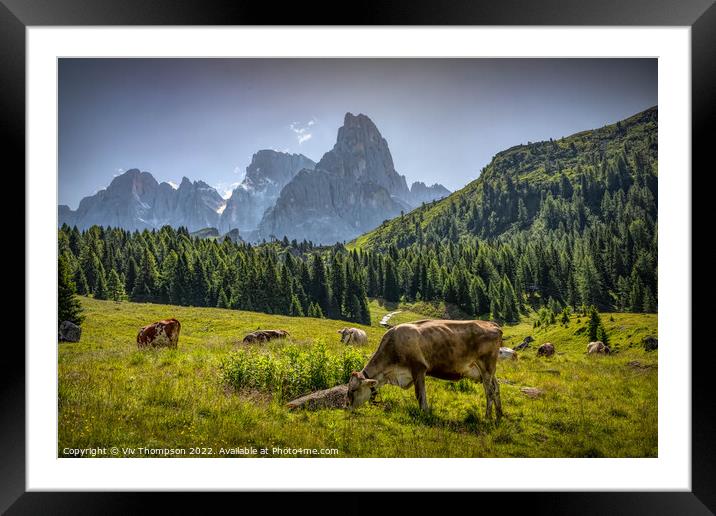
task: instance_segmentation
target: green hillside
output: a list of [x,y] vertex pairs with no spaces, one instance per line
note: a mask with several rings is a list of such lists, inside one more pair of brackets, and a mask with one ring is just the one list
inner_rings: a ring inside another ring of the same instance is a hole
[[658,308],[657,261],[658,208],[657,109],[652,108],[615,124],[560,139],[515,146],[497,154],[476,180],[450,196],[391,220],[345,247],[368,256],[368,296],[380,295],[380,288],[371,288],[372,269],[395,275],[398,284],[390,296],[384,283],[382,293],[390,299],[445,301],[458,305],[466,314],[516,322],[520,313],[547,305],[556,312],[567,306],[593,305],[608,311],[656,312]]
[[[657,334],[657,317],[652,314],[601,314],[616,354],[609,356],[586,356],[585,318],[571,317],[567,326],[553,325],[534,331],[532,316],[505,328],[506,344],[513,346],[529,334],[537,341],[515,361],[501,361],[498,366],[505,417],[498,427],[484,420],[485,399],[482,388],[467,381],[452,383],[428,378],[427,391],[431,414],[420,413],[412,391],[390,386],[382,388],[376,404],[368,404],[353,412],[331,409],[309,412],[289,412],[275,380],[288,371],[295,377],[284,379],[294,386],[342,376],[338,366],[364,362],[376,347],[384,331],[377,322],[386,312],[401,309],[394,322],[425,318],[407,307],[370,301],[371,326],[360,326],[368,332],[369,344],[358,348],[341,345],[336,330],[347,324],[334,320],[264,314],[239,310],[103,301],[81,296],[85,318],[80,343],[59,343],[58,456],[72,456],[68,450],[93,447],[118,448],[117,456],[161,456],[138,448],[187,450],[198,447],[204,455],[222,457],[221,448],[253,447],[335,448],[339,457],[657,457],[657,352],[645,352],[639,344],[644,336]],[[177,317],[182,324],[178,350],[137,350],[135,340],[139,326],[167,317]],[[239,343],[244,335],[258,328],[282,328],[292,333],[288,341],[244,346]],[[535,357],[536,346],[547,341],[556,344],[557,355],[548,359]],[[248,365],[253,378],[233,375],[241,365]],[[521,391],[524,386],[539,389],[536,399]]]
[[[551,193],[553,197],[571,198],[575,189],[590,201],[590,208],[598,207],[605,191],[627,190],[633,181],[643,181],[652,191],[656,189],[658,109],[654,107],[618,122],[598,129],[583,131],[564,138],[515,146],[498,153],[474,181],[444,199],[430,203],[403,216],[388,221],[375,230],[363,235],[347,245],[348,249],[361,248],[386,251],[392,244],[402,247],[415,243],[448,240],[454,241],[463,236],[495,237],[506,231],[530,229],[538,222],[544,194]],[[524,204],[525,212],[522,216],[518,211],[520,198]],[[501,192],[502,196],[495,200],[495,192]]]

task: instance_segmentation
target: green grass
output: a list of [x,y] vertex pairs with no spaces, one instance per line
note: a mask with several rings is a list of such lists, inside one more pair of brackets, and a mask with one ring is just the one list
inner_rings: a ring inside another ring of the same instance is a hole
[[[657,334],[656,314],[612,314],[601,314],[617,353],[611,356],[589,356],[584,353],[588,339],[581,329],[587,321],[573,316],[567,328],[558,325],[534,332],[531,319],[504,328],[506,346],[514,346],[528,334],[537,340],[516,362],[502,360],[498,366],[505,417],[499,427],[484,419],[485,402],[482,387],[467,381],[452,383],[429,378],[426,387],[432,411],[425,415],[418,409],[412,389],[383,386],[375,404],[367,404],[355,411],[331,410],[289,412],[283,403],[287,395],[336,381],[356,358],[370,356],[385,330],[376,321],[397,306],[371,301],[372,326],[363,326],[324,319],[296,318],[230,310],[112,302],[81,298],[86,314],[81,343],[59,343],[59,419],[58,456],[64,448],[114,447],[123,448],[211,448],[211,456],[220,456],[219,448],[246,447],[338,448],[338,457],[657,457],[657,352],[647,353],[638,346],[643,336]],[[178,350],[137,351],[135,340],[140,325],[173,316],[183,323]],[[288,341],[244,346],[239,343],[245,334],[258,328],[284,328],[292,334]],[[343,326],[364,327],[370,339],[366,346],[347,352],[336,331]],[[236,383],[228,380],[221,364],[239,357],[253,381]],[[554,343],[558,354],[548,360],[534,356],[537,345],[547,341]],[[426,317],[407,309],[390,321],[396,323]],[[544,393],[534,400],[521,392],[520,387],[536,387]],[[276,364],[277,377],[266,373],[268,361]],[[648,367],[634,368],[627,364],[635,359]]]

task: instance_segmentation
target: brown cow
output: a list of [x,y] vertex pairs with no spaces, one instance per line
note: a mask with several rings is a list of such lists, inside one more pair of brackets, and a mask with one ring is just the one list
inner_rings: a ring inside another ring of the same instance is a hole
[[274,339],[281,338],[285,338],[291,335],[285,330],[257,330],[245,336],[243,340],[243,344],[250,344],[256,342],[267,342]]
[[152,347],[164,347],[177,348],[180,329],[181,326],[178,320],[172,318],[153,323],[140,329],[137,338],[137,344],[139,348]]
[[482,382],[487,398],[487,418],[491,417],[491,409],[494,401],[496,414],[498,421],[502,414],[499,386],[495,376],[498,355],[502,340],[502,331],[497,323],[482,321],[434,320],[424,320],[397,325],[386,332],[381,341],[378,348],[362,371],[352,373],[348,385],[348,396],[350,407],[355,408],[365,402],[382,385],[387,383],[407,388],[414,384],[415,394],[421,409],[428,410],[425,387],[425,375],[453,381],[467,378]]
[[537,356],[542,356],[549,357],[555,354],[555,348],[553,344],[549,343],[543,343],[537,350]]

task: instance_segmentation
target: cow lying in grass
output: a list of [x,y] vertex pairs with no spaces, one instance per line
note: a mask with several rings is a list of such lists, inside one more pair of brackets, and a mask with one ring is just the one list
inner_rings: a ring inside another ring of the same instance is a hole
[[378,348],[362,371],[352,373],[348,385],[348,398],[350,407],[355,408],[367,401],[377,388],[387,383],[407,388],[414,384],[416,398],[422,410],[428,410],[425,386],[425,376],[454,381],[466,378],[482,383],[486,394],[486,417],[491,418],[493,402],[497,420],[501,418],[502,410],[499,387],[495,374],[499,351],[502,341],[502,330],[496,323],[483,321],[424,320],[396,325],[383,336]]
[[243,344],[249,344],[257,342],[267,342],[274,339],[283,338],[290,336],[290,334],[285,330],[257,330],[245,336],[243,340]]

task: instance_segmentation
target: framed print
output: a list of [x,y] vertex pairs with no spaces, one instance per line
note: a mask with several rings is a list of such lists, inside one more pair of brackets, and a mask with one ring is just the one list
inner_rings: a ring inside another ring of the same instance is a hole
[[571,9],[467,6],[445,10],[377,10],[358,25],[258,25],[264,18],[239,6],[129,11],[110,2],[83,20],[72,1],[55,10],[8,2],[3,12],[3,66],[8,135],[26,175],[26,334],[25,369],[9,371],[3,404],[8,513],[34,512],[47,502],[71,512],[80,499],[124,512],[136,509],[139,499],[79,491],[346,491],[354,510],[368,491],[464,491],[467,498],[514,491],[539,511],[600,513],[617,504],[623,513],[707,513],[714,508],[712,434],[706,355],[691,335],[701,306],[692,301],[692,222],[692,166],[705,158],[713,112],[714,8],[709,2],[644,8],[638,2],[609,14],[586,3],[578,16]]

